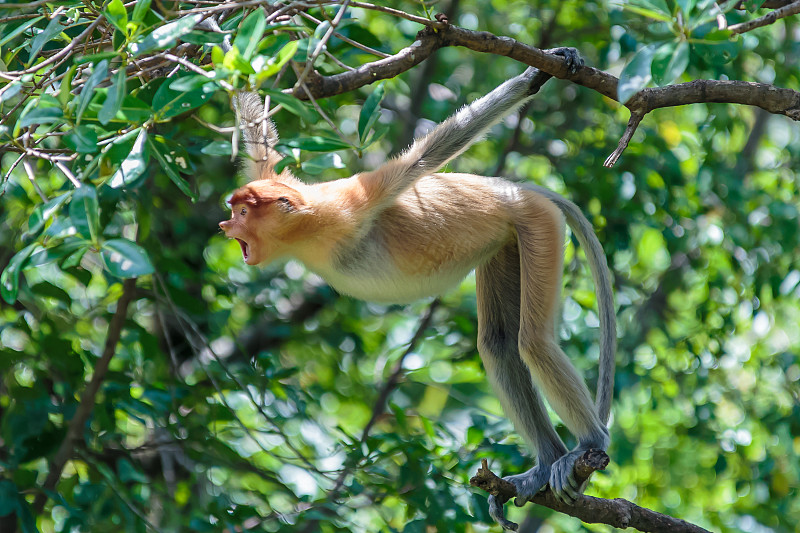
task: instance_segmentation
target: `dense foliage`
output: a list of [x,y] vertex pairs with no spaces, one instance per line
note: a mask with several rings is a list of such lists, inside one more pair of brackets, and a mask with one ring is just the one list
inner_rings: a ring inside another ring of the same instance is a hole
[[[486,382],[475,346],[474,278],[441,297],[419,339],[407,348],[431,302],[384,307],[339,296],[294,261],[256,269],[243,264],[238,246],[219,233],[216,223],[229,216],[223,200],[238,184],[231,89],[258,87],[271,95],[286,163],[304,180],[331,180],[373,166],[467,102],[523,69],[511,59],[449,47],[398,77],[310,104],[284,94],[320,44],[340,6],[304,8],[305,15],[272,19],[253,1],[221,11],[221,28],[233,34],[235,49],[226,55],[218,45],[223,36],[194,27],[215,3],[64,1],[0,7],[0,132],[2,176],[0,204],[0,530],[47,531],[485,531],[490,525],[484,495],[467,486],[482,457],[503,475],[526,470],[531,463]],[[534,181],[571,197],[592,220],[613,269],[620,337],[609,470],[594,476],[588,494],[622,498],[718,531],[794,531],[800,518],[800,127],[788,118],[732,104],[701,104],[658,110],[647,116],[614,169],[601,167],[626,127],[628,110],[590,90],[554,79],[522,114],[509,117],[448,169]],[[447,8],[451,23],[544,47],[575,46],[591,66],[622,76],[630,93],[649,83],[713,79],[757,80],[800,91],[800,19],[790,17],[734,38],[714,29],[719,9],[713,2],[689,0],[486,2],[456,0],[444,6],[395,1],[394,7],[426,19]],[[391,55],[414,41],[421,24],[379,11],[349,6],[314,65],[325,76],[378,59],[369,49]],[[562,333],[564,348],[592,384],[596,378],[597,332],[593,286],[581,252],[568,243]],[[73,443],[66,434],[110,335],[124,279],[136,278],[126,319],[88,420]],[[601,530],[539,506],[507,511],[529,531]],[[54,457],[67,441],[68,460],[53,490],[42,491]],[[744,2],[749,10],[723,5],[730,24],[766,13],[759,2]],[[33,501],[44,494],[48,502],[40,513]],[[378,400],[388,391],[387,410]]]

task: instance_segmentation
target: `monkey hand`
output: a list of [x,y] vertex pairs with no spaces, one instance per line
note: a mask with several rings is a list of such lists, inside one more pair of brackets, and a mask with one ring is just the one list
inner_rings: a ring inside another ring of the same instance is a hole
[[[551,467],[548,465],[538,464],[534,467],[523,474],[514,475],[503,477],[504,480],[510,482],[515,486],[517,493],[514,502],[516,506],[520,507],[526,504],[538,492],[544,489],[551,475]],[[503,504],[492,494],[488,499],[489,505],[489,511],[492,518],[506,530],[516,531],[519,525],[504,518]]]
[[578,70],[578,69],[584,65],[584,61],[577,49],[570,47],[560,47],[546,50],[547,53],[558,55],[565,59],[565,64],[570,74],[575,74]]

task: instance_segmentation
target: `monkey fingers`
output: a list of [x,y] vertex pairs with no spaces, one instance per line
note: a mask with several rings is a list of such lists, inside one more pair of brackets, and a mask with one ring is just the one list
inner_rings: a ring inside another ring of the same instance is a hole
[[568,504],[573,504],[582,493],[586,486],[586,483],[580,484],[575,477],[574,472],[574,466],[578,457],[584,453],[584,450],[575,450],[566,454],[560,458],[552,465],[549,482],[551,490],[556,498],[561,501]]
[[584,65],[584,61],[577,49],[570,47],[560,47],[546,50],[546,52],[564,57],[567,69],[571,74],[575,74],[578,70],[578,69]]

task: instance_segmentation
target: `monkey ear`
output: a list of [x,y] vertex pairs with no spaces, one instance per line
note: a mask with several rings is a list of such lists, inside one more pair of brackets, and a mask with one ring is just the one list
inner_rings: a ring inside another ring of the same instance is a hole
[[274,149],[279,139],[277,129],[272,121],[263,117],[264,107],[260,96],[253,92],[238,92],[234,98],[234,104],[238,113],[246,149],[250,159],[247,164],[249,177],[253,180],[275,178],[274,166],[282,159],[282,155]]

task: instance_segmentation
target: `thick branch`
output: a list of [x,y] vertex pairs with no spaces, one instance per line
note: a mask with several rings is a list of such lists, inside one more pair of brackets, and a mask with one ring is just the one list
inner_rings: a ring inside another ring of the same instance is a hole
[[72,455],[76,443],[80,441],[86,424],[94,408],[96,396],[103,381],[120,338],[123,325],[127,315],[127,309],[134,296],[136,279],[126,279],[123,284],[123,292],[117,303],[117,307],[109,325],[104,350],[94,369],[92,377],[81,397],[80,403],[76,412],[69,424],[67,433],[50,465],[48,474],[43,487],[43,491],[38,494],[34,503],[35,514],[41,513],[47,501],[47,492],[53,491],[60,478],[66,464]]
[[[412,45],[389,57],[363,65],[352,71],[330,76],[316,75],[307,80],[312,96],[316,98],[328,97],[350,91],[379,80],[394,77],[420,63],[442,46],[461,46],[479,52],[505,56],[535,67],[556,77],[568,80],[594,90],[611,99],[617,100],[618,77],[588,66],[581,67],[574,75],[569,72],[561,57],[510,38],[450,25],[442,29],[426,29],[420,32],[417,39]],[[643,115],[655,109],[695,103],[734,103],[756,106],[775,114],[783,114],[794,120],[800,120],[800,92],[768,84],[739,81],[698,80],[691,82],[656,88],[645,89],[634,95],[625,105],[634,113]],[[302,90],[294,89],[293,95],[303,100],[309,98]]]
[[[638,506],[626,500],[617,498],[612,500],[582,495],[572,506],[557,500],[548,487],[546,490],[535,495],[531,501],[562,513],[578,518],[587,523],[602,523],[623,529],[631,527],[643,532],[664,533],[709,533],[708,531],[694,524]],[[481,468],[470,481],[471,485],[493,494],[504,503],[516,495],[516,489],[514,485],[500,478],[489,470],[487,462],[483,459]],[[574,472],[579,483],[584,482],[594,471],[605,469],[610,458],[600,450],[589,450],[576,461]]]

